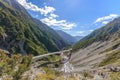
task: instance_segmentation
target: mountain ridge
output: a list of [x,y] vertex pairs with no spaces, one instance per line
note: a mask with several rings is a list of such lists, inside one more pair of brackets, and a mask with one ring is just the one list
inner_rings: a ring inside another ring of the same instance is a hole
[[61,30],[55,30],[66,42],[67,40],[67,44],[68,43],[71,45],[75,44],[77,42],[84,37],[82,36],[73,36]]
[[76,43],[76,39],[72,36],[61,30],[56,30],[57,33],[66,41],[71,45],[75,43]]
[[[82,39],[77,43],[73,46],[73,53],[71,57],[71,63],[72,63],[74,67],[74,71],[72,72],[81,73],[85,73],[85,75],[87,74],[93,77],[93,78],[89,80],[98,80],[96,79],[100,78],[100,80],[117,80],[120,72],[120,17],[118,17],[106,25],[94,31],[90,34],[84,38]],[[89,78],[89,76],[86,77]]]
[[119,17],[115,19],[106,25],[98,29],[97,29],[90,34],[85,37],[79,41],[79,42],[74,45],[74,49],[77,48],[75,49],[79,48],[78,49],[87,47],[89,45],[93,43],[94,42],[98,41],[102,41],[109,40],[111,37],[112,39],[112,36],[116,35],[114,34],[119,35],[120,27],[119,23],[120,25],[120,17]]
[[[0,38],[1,42],[0,43],[1,44],[0,48],[10,51],[12,53],[20,53],[22,52],[31,53],[35,55],[42,54],[46,52],[47,51],[52,52],[57,51],[68,45],[53,29],[49,28],[49,27],[38,20],[38,24],[35,19],[31,17],[25,9],[15,0],[14,1],[8,0],[1,0],[0,3],[1,8],[0,9],[0,29],[2,32]],[[42,28],[41,26],[43,26],[47,28],[46,33]],[[56,34],[57,38],[56,36],[55,38],[50,36],[50,35]],[[3,39],[3,34],[6,35],[5,39]],[[21,49],[21,45],[19,45],[22,41],[22,47]],[[17,9],[16,7],[17,5]],[[23,8],[23,12],[22,10]],[[13,6],[15,7],[12,7]]]

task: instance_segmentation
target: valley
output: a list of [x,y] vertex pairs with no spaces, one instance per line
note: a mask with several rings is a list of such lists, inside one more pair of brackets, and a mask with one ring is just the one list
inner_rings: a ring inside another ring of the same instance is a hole
[[[75,23],[67,22],[67,20],[58,20],[56,19],[60,17],[54,13],[55,9],[53,7],[45,6],[45,8],[38,8],[40,7],[34,5],[30,1],[30,3],[25,0],[21,1],[21,3],[17,0],[0,0],[0,80],[120,80],[120,17],[117,16],[119,15],[112,14],[109,16],[101,18],[99,18],[93,23],[95,24],[89,27],[87,25],[84,32],[84,26],[79,26],[79,29],[78,27]],[[96,23],[101,21],[103,20],[105,24],[99,28],[98,27]],[[38,10],[39,13],[40,11],[42,16],[35,15],[34,11]],[[91,29],[87,30],[85,30],[93,26],[95,26],[94,30]],[[110,22],[105,21],[102,19],[108,19],[109,21]],[[41,20],[37,18],[34,17],[38,17],[42,18]],[[56,26],[60,28],[53,28],[51,27],[56,27]],[[22,5],[23,2],[26,5]],[[27,9],[32,9],[32,11],[31,11]],[[28,13],[32,13],[32,15],[30,14]],[[69,17],[71,16],[67,16],[65,17]],[[112,18],[112,20],[109,19]],[[82,20],[81,23],[83,23]],[[44,5],[46,4],[45,2]],[[35,16],[33,17],[34,14]],[[42,17],[44,16],[45,18]],[[46,22],[44,21],[47,20]],[[77,31],[80,30],[82,31]]]

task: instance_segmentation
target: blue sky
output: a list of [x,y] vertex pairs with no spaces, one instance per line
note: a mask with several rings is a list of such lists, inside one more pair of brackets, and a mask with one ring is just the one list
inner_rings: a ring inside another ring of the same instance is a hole
[[32,16],[40,20],[44,23],[45,23],[54,29],[59,29],[64,31],[74,36],[85,36],[90,33],[94,30],[101,27],[105,25],[109,22],[113,20],[114,18],[119,17],[120,13],[120,0],[17,0],[20,4],[24,6]]

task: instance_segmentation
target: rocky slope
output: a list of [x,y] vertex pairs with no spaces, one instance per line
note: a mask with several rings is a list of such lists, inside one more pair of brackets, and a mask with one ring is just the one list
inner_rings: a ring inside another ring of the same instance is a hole
[[117,68],[120,68],[120,18],[116,18],[116,19],[109,23],[103,27],[94,31],[94,32],[90,34],[81,40],[75,45],[74,46],[73,51],[74,51],[72,55],[71,62],[74,66],[75,67],[73,72],[75,72],[83,74],[85,72],[86,75],[93,75],[91,76],[93,77],[92,79],[88,79],[89,76],[87,78],[87,80],[119,80],[120,78],[120,69]]
[[120,18],[117,18],[115,19],[106,25],[102,27],[101,28],[94,31],[90,34],[82,39],[77,43],[76,44],[74,47],[74,49],[77,49],[75,50],[82,48],[84,48],[91,44],[95,42],[102,41],[107,41],[115,35],[116,34],[119,38],[120,26]]
[[27,53],[35,55],[42,54],[48,51],[51,52],[57,51],[68,45],[53,29],[49,28],[49,27],[38,20],[35,19],[31,17],[25,9],[15,0],[0,0],[0,48],[10,51],[12,53],[20,53],[27,54]]
[[[108,61],[112,59],[114,60],[119,59],[119,56],[117,58],[117,55],[119,55],[119,50],[120,46],[120,18],[116,18],[116,19],[109,23],[105,26],[101,28],[96,30],[92,33],[87,36],[81,40],[75,45],[74,46],[74,50],[78,50],[76,54],[73,54],[73,56],[78,55],[74,58],[74,60],[77,59],[76,57],[79,57],[78,61],[80,58],[83,62],[85,58],[87,60],[89,61],[92,60],[92,61],[97,63],[97,61],[96,59],[101,59],[99,60],[98,61],[102,60],[104,58],[106,59],[110,59],[104,63],[109,64],[110,62]],[[87,65],[91,63],[86,63]],[[107,54],[107,58],[106,58],[106,54]],[[111,56],[115,55],[114,56],[114,57]],[[96,60],[93,60],[94,59]]]

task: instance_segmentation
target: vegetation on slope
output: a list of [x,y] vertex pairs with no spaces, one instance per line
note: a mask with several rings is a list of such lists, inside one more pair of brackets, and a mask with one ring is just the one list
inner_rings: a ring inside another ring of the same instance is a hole
[[73,46],[73,50],[75,51],[81,48],[84,48],[88,46],[94,42],[100,41],[104,41],[109,40],[112,36],[112,35],[116,34],[119,35],[120,25],[120,18],[116,18],[116,19],[109,23],[103,27],[92,32],[92,33],[85,37]]
[[0,77],[4,77],[3,76],[5,77],[2,79],[6,80],[10,79],[8,80],[21,80],[22,75],[25,71],[29,70],[32,62],[32,56],[30,55],[22,57],[23,56],[19,54],[17,55],[12,55],[11,58],[6,55],[8,54],[6,54],[2,51],[0,51]]
[[112,72],[110,75],[110,80],[120,80],[120,72]]
[[38,75],[39,76],[35,79],[37,80],[78,80],[78,78],[72,75],[71,76],[63,75],[65,74],[58,72],[60,71],[51,70],[47,68],[41,68],[47,73]]
[[112,52],[108,54],[107,53],[107,58],[104,59],[99,65],[99,66],[103,66],[114,63],[118,62],[120,59],[120,50],[117,50]]
[[47,51],[52,52],[53,52],[57,51],[66,46],[67,46],[67,43],[53,30],[46,25],[37,20],[36,22],[35,19],[31,17],[23,7],[14,0],[0,0],[0,33],[0,48],[5,49],[11,52],[12,53],[30,53],[36,55],[46,53]]
[[[52,69],[54,68],[54,64],[52,64],[56,61],[58,61],[58,58],[56,55],[57,58],[52,59],[50,58],[51,60],[50,59],[49,63],[51,62],[51,65],[45,64],[43,65],[45,66],[36,66],[35,68],[36,63],[35,65],[36,61],[35,63],[32,63],[32,56],[30,55],[23,56],[20,54],[16,54],[15,56],[15,54],[10,57],[7,53],[4,52],[6,51],[0,50],[0,79],[5,80],[29,80],[33,78],[36,80],[67,80],[65,79],[70,80],[77,80],[77,79],[74,75],[70,76],[67,76],[62,73],[62,72]],[[48,60],[46,59],[44,60],[40,60],[39,65],[41,64],[42,65],[41,61],[42,62],[46,62]],[[36,70],[39,70],[37,73]],[[59,62],[55,63],[55,64],[59,64],[57,63]]]

